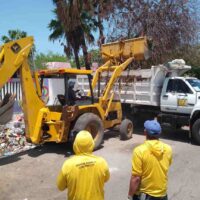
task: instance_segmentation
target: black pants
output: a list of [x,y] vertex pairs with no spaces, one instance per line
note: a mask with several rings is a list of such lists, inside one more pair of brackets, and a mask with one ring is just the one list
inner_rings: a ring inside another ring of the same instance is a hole
[[[144,200],[168,200],[168,199],[167,195],[163,197],[154,197],[147,194],[145,194],[146,198],[145,196]],[[141,200],[141,196],[139,195],[134,195],[133,198],[133,200]]]

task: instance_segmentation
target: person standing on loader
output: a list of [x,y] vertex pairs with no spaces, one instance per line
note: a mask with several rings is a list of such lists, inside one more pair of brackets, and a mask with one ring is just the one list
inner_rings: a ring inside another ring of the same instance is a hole
[[93,155],[92,152],[94,148],[94,141],[91,135],[88,131],[83,130],[77,134],[74,142],[73,147],[75,154],[74,156],[65,161],[57,178],[57,185],[58,189],[62,191],[68,188],[68,200],[104,200],[104,183],[108,181],[110,176],[109,169],[107,163],[103,158]]
[[168,200],[167,193],[167,181],[168,179],[167,174],[172,161],[172,150],[170,146],[158,140],[161,133],[161,128],[159,123],[155,120],[147,120],[144,124],[144,128],[145,128],[144,132],[146,136],[146,141],[142,144],[134,149],[133,153],[132,162],[132,174],[129,187],[128,199],[135,200]]

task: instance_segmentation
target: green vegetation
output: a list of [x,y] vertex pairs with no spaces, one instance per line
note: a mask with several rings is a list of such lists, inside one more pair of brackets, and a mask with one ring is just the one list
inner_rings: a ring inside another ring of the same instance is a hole
[[[51,52],[49,52],[46,54],[42,53],[36,54],[34,61],[35,69],[42,69],[46,68],[45,63],[50,62],[69,62],[73,68],[76,68],[76,64],[73,58],[71,59],[67,59],[66,56]],[[90,51],[89,52],[89,58],[91,65],[94,62],[101,63],[103,63],[102,62],[99,50],[92,50]],[[80,63],[80,67],[85,66],[84,63],[84,57],[82,56],[79,57]]]
[[47,54],[42,53],[36,54],[35,58],[34,60],[36,69],[41,69],[46,68],[45,63],[50,62],[69,62],[64,55],[56,54],[52,52],[48,52]]
[[15,40],[22,38],[27,37],[27,33],[24,31],[22,31],[18,29],[14,30],[8,30],[8,35],[4,35],[1,37],[1,41],[4,43],[6,43],[10,41]]

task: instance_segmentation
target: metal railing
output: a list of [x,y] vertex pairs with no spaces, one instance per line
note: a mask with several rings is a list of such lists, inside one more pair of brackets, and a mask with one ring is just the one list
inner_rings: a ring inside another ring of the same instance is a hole
[[18,101],[22,100],[22,93],[20,79],[18,78],[13,78],[8,81],[0,91],[0,100],[2,100],[7,92],[8,93],[16,94],[16,100]]

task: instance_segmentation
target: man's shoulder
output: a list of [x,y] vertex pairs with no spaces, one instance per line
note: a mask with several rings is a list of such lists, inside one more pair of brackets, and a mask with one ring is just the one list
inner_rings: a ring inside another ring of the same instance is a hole
[[63,166],[64,167],[65,166],[69,166],[73,164],[76,160],[76,156],[74,155],[68,158],[68,159],[64,161]]
[[164,147],[167,151],[172,152],[172,147],[170,145],[163,142],[162,142],[164,146]]
[[97,156],[95,155],[94,157],[98,163],[107,163],[105,159],[103,157],[99,156]]
[[149,149],[147,147],[144,142],[143,144],[141,144],[135,147],[134,149],[134,153],[141,153]]

